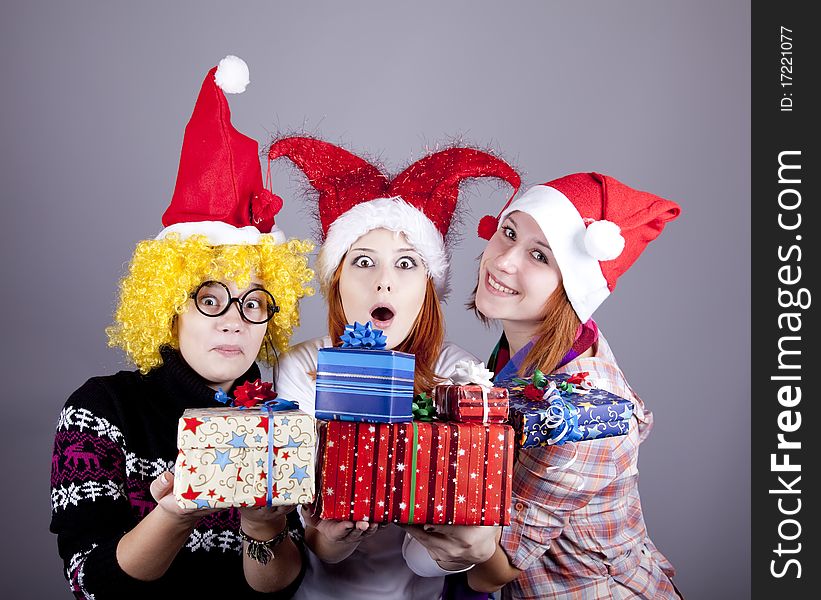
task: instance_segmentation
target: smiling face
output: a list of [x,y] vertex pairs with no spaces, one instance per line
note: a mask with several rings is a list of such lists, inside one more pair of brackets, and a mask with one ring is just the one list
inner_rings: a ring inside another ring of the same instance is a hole
[[[193,299],[189,299],[185,310],[178,318],[177,328],[180,351],[187,364],[205,380],[208,386],[214,389],[222,388],[226,393],[237,378],[248,370],[259,352],[268,324],[252,324],[241,317],[238,304],[234,302],[224,314],[214,317],[205,316],[196,307]],[[250,285],[244,289],[238,289],[233,282],[222,281],[230,291],[232,297],[239,297],[249,289],[263,286],[252,277]]]
[[382,330],[387,337],[387,349],[395,348],[406,338],[422,307],[428,278],[425,266],[420,255],[408,242],[405,235],[381,228],[370,231],[359,238],[343,257],[339,283],[339,291],[347,323],[372,321],[374,327]]
[[475,301],[476,307],[485,317],[511,323],[535,330],[542,320],[544,308],[547,300],[557,287],[562,278],[549,244],[537,222],[529,214],[516,211],[509,215],[489,241],[480,259],[479,278]]

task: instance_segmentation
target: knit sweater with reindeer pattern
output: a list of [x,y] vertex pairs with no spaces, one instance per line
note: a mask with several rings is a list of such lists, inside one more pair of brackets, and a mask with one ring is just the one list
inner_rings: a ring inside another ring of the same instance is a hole
[[[164,364],[145,375],[133,371],[92,378],[70,396],[59,416],[52,460],[51,493],[52,516],[50,530],[55,533],[69,587],[77,598],[164,598],[175,592],[201,598],[290,598],[302,579],[304,568],[292,585],[276,594],[260,594],[248,586],[244,576],[239,535],[240,513],[234,508],[203,516],[164,576],[153,582],[138,581],[120,569],[115,552],[120,538],[157,506],[149,491],[150,482],[167,469],[173,472],[176,451],[177,422],[186,408],[223,406],[214,400],[214,391],[184,362],[177,351],[162,350]],[[236,383],[242,383],[260,377],[255,363]],[[302,530],[295,510],[287,516],[292,530]]]

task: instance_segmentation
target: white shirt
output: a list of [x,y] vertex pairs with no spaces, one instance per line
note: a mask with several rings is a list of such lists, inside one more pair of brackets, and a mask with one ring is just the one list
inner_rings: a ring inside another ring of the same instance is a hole
[[[362,542],[350,557],[336,564],[326,564],[308,549],[309,561],[304,579],[294,598],[302,600],[354,600],[435,599],[440,597],[444,581],[444,572],[426,552],[419,552],[415,541],[396,525],[390,524]],[[279,398],[297,402],[302,410],[311,415],[315,414],[315,383],[309,373],[316,371],[317,357],[319,348],[332,346],[330,337],[326,336],[306,341],[294,346],[280,358],[276,381]],[[474,356],[456,345],[446,342],[434,368],[438,376],[447,377],[452,373],[454,364],[461,360],[477,360]],[[406,552],[403,543],[411,548],[418,551]],[[423,577],[416,573],[437,574]]]

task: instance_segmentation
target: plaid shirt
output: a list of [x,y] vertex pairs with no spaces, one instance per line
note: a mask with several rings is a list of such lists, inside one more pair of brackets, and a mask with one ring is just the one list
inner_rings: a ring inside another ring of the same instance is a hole
[[570,598],[581,600],[608,598],[678,598],[670,579],[675,574],[672,565],[655,547],[647,535],[639,496],[637,463],[639,446],[652,428],[652,415],[629,386],[604,338],[600,336],[596,356],[576,359],[559,369],[557,373],[587,371],[596,386],[633,401],[636,408],[628,435],[556,446],[520,450],[514,472],[511,525],[503,530],[501,544],[513,566],[525,572],[502,589],[502,597],[519,599]]

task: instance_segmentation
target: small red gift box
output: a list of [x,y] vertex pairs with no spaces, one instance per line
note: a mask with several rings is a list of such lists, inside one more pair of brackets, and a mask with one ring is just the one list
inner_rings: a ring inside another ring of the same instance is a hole
[[381,522],[471,525],[505,525],[510,523],[509,506],[511,497],[514,443],[514,431],[509,425],[441,422],[367,423],[332,421],[320,424],[321,472],[320,514],[323,519]]
[[500,387],[493,387],[488,390],[479,385],[471,384],[463,385],[441,384],[434,387],[433,397],[438,416],[443,419],[460,422],[503,423],[508,420],[509,410],[508,389]]

